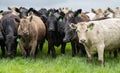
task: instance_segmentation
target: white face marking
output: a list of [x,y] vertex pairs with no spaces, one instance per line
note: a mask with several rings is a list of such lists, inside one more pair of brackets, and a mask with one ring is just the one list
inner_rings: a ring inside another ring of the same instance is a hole
[[86,34],[88,30],[87,26],[84,24],[79,24],[77,27],[76,31],[79,39],[80,44],[81,43],[85,43],[87,41],[86,36]]

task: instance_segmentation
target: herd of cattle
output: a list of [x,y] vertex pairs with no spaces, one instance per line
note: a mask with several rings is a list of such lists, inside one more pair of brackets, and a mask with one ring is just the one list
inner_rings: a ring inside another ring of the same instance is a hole
[[104,60],[104,51],[109,49],[110,53],[114,53],[114,56],[117,56],[117,53],[120,47],[120,8],[116,7],[115,9],[107,8],[106,10],[98,9],[97,10],[91,9],[91,12],[82,12],[82,8],[75,11],[73,11],[69,8],[49,9],[42,8],[39,10],[35,10],[34,8],[30,8],[28,9],[24,7],[17,8],[15,7],[12,8],[8,7],[8,11],[5,11],[1,10],[0,13],[0,44],[2,52],[3,57],[7,55],[7,56],[14,57],[16,56],[17,45],[19,44],[23,58],[29,56],[33,58],[35,58],[39,48],[42,52],[43,45],[46,39],[48,42],[48,54],[52,53],[52,57],[56,57],[56,52],[54,46],[58,46],[61,45],[61,53],[65,55],[65,49],[66,43],[70,42],[71,43],[72,51],[72,57],[73,55],[74,57],[77,52],[81,51],[81,55],[84,56],[87,54],[91,62],[92,58],[92,55],[97,53],[98,55],[98,60],[100,61],[100,65],[103,66]]

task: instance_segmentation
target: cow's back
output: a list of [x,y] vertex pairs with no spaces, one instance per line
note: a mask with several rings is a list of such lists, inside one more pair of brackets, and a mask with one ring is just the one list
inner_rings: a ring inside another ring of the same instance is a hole
[[110,18],[112,19],[108,19],[97,21],[92,21],[87,23],[93,23],[96,25],[92,28],[94,28],[88,35],[89,39],[95,43],[98,42],[96,43],[104,42],[105,46],[105,49],[115,49],[116,47],[116,49],[120,48],[119,44],[120,46],[120,40],[119,42],[120,36],[120,19],[114,18]]
[[[33,23],[32,27],[35,27],[35,29],[38,35],[38,40],[41,40],[45,37],[46,33],[46,29],[45,25],[42,20],[38,17],[34,15],[33,14],[33,18],[32,23]],[[34,32],[33,31],[33,33],[34,33]]]

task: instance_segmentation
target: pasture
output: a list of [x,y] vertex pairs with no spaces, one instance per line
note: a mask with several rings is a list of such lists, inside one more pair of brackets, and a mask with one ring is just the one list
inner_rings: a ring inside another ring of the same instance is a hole
[[102,68],[99,66],[97,58],[95,58],[94,57],[93,62],[92,64],[88,63],[87,58],[88,57],[81,57],[80,54],[78,54],[74,57],[71,56],[71,44],[69,43],[67,44],[66,49],[66,54],[64,55],[63,56],[60,52],[60,47],[56,47],[57,55],[57,56],[54,60],[51,56],[50,54],[48,57],[47,52],[47,41],[44,45],[43,51],[38,53],[36,60],[33,60],[29,58],[25,59],[24,59],[20,56],[21,54],[20,49],[19,51],[19,47],[17,53],[17,57],[13,59],[8,58],[4,58],[0,59],[0,73],[120,73],[120,53],[118,57],[119,58],[110,57],[107,52],[105,55],[105,66],[106,67]]

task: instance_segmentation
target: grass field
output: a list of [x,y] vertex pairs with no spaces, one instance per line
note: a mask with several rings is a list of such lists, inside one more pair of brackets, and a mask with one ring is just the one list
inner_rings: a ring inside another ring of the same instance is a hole
[[47,55],[47,44],[45,44],[44,47],[42,54],[40,51],[39,54],[37,56],[36,60],[31,60],[30,58],[24,59],[19,55],[21,54],[19,50],[18,49],[17,56],[17,57],[13,59],[6,58],[2,58],[0,61],[0,73],[120,73],[120,56],[118,56],[117,60],[116,58],[110,57],[106,54],[105,59],[105,67],[103,68],[100,67],[98,63],[97,58],[94,58],[93,63],[94,64],[89,64],[87,60],[87,57],[80,57],[80,54],[78,54],[74,57],[71,56],[71,48],[70,44],[67,44],[66,49],[66,53],[65,55],[61,55],[60,52],[60,47],[56,48],[57,52],[57,58],[55,59],[52,58],[50,54],[50,56]]

